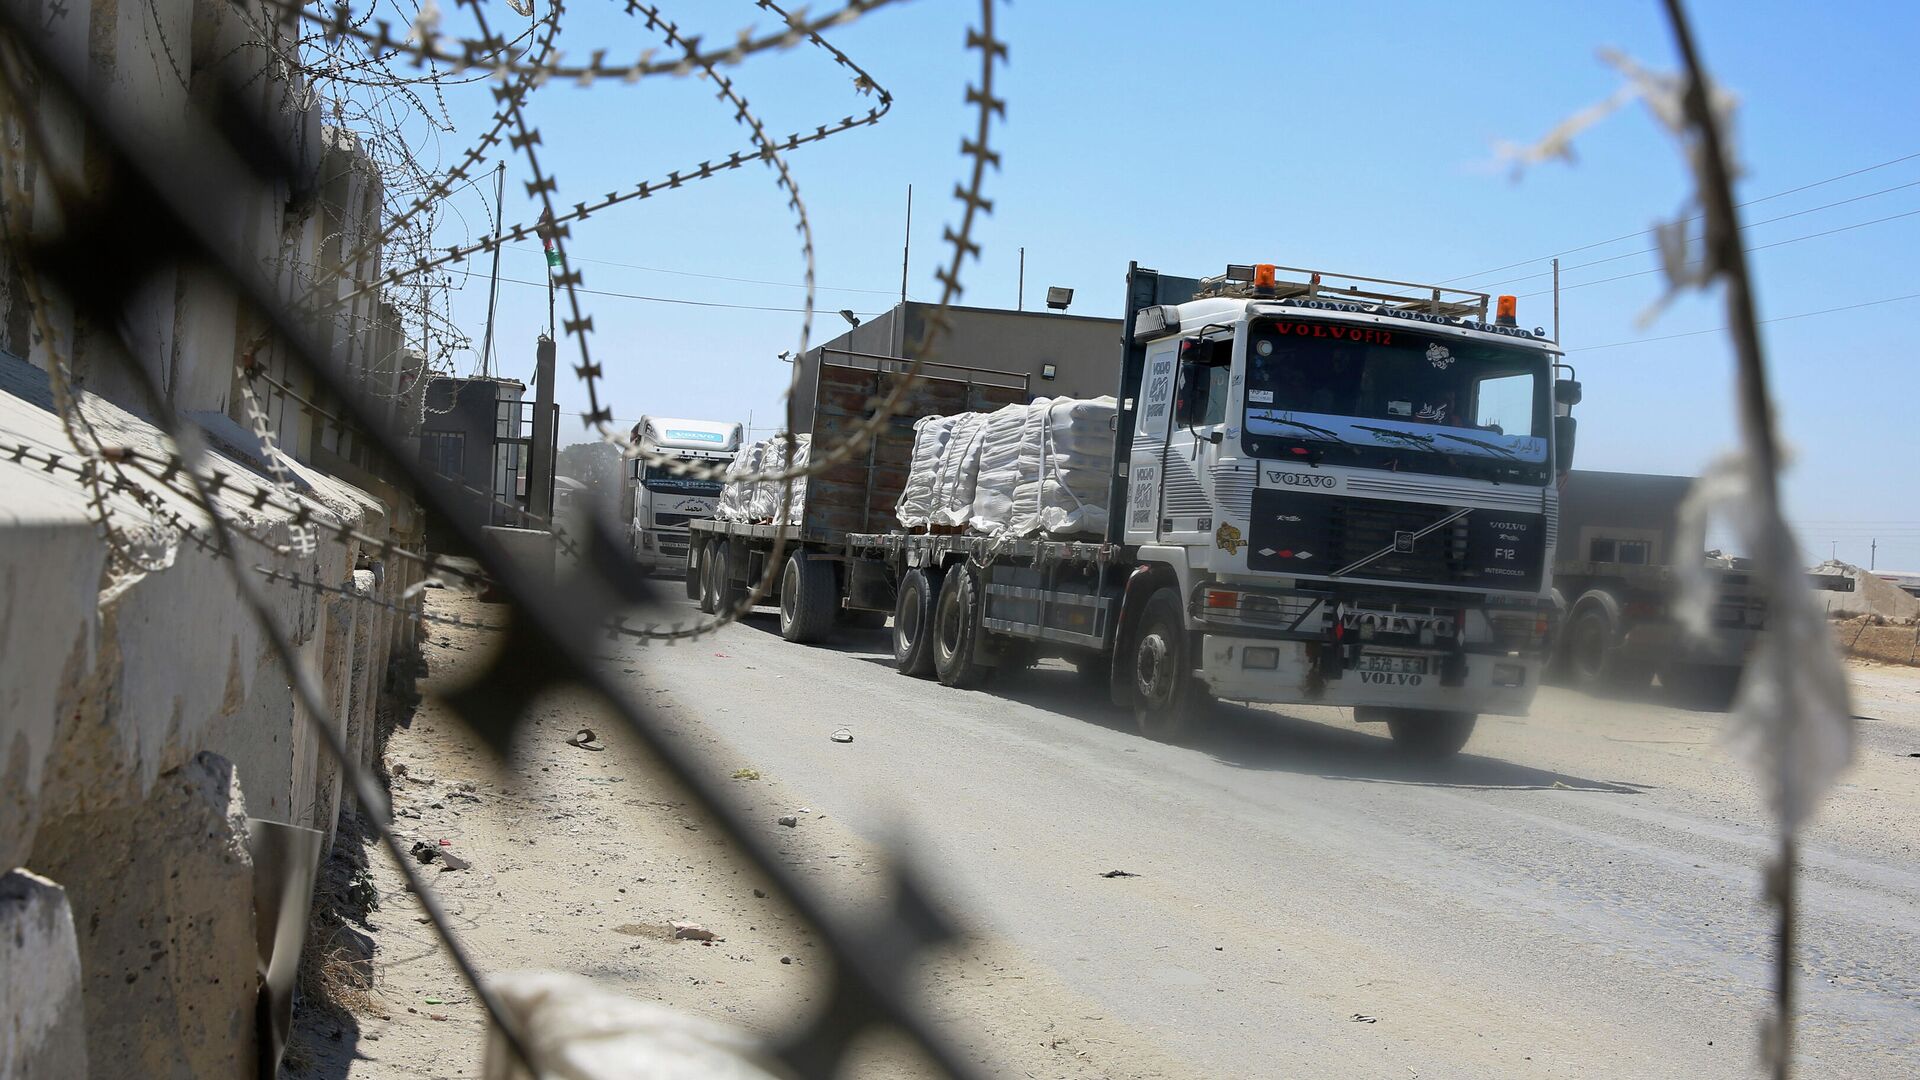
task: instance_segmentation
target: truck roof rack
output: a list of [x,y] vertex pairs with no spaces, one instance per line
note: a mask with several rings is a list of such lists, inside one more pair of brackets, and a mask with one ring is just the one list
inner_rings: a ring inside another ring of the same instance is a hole
[[1201,279],[1197,298],[1222,297],[1265,299],[1310,298],[1372,303],[1385,307],[1451,317],[1474,317],[1484,322],[1488,317],[1490,294],[1440,286],[1276,265],[1273,285],[1255,285],[1255,265],[1229,265],[1224,274]]

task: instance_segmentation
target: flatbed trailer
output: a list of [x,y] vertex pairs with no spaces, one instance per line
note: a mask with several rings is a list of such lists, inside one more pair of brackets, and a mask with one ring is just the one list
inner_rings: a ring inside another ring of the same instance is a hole
[[797,521],[784,523],[731,521],[711,518],[690,523],[686,594],[708,612],[737,607],[754,584],[768,579],[768,563],[778,551],[782,563],[767,601],[782,605],[784,635],[797,642],[820,640],[839,622],[882,622],[895,605],[894,584],[848,557],[848,536],[890,527],[910,470],[916,420],[925,415],[988,411],[1029,400],[1029,379],[1022,374],[952,363],[938,365],[939,374],[909,379],[910,359],[854,356],[823,358],[813,390],[811,436],[820,447],[839,445],[870,419],[876,404],[904,384],[905,405],[851,458],[809,477]]

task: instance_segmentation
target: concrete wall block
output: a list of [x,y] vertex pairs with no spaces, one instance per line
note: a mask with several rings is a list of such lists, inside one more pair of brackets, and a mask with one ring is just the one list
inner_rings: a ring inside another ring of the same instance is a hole
[[[47,818],[141,802],[159,774],[183,764],[195,749],[206,745],[206,725],[224,713],[232,695],[232,655],[255,655],[263,638],[251,614],[236,598],[227,566],[195,548],[184,544],[171,568],[140,577],[94,604],[91,599],[76,606],[80,612],[97,615],[97,644],[85,667],[75,663],[81,654],[70,637],[57,708],[57,736],[42,802]],[[77,523],[69,542],[95,546],[90,527]],[[192,627],[191,651],[181,637],[183,627]],[[8,672],[18,670],[9,656]]]
[[256,1069],[254,1029],[258,985],[252,863],[247,849],[246,809],[236,772],[226,759],[204,751],[163,776],[139,807],[70,816],[42,825],[31,864],[63,883],[73,915],[83,977],[89,1072],[95,1078],[252,1078]]
[[[105,555],[97,544],[73,542],[70,528],[48,523],[29,524],[15,520],[0,527],[0,659],[0,796],[0,868],[22,865],[40,816],[41,791],[69,688],[95,665],[96,627],[93,604]],[[9,502],[18,493],[8,486]]]
[[84,1076],[87,1070],[86,1035],[82,997],[83,977],[71,913],[65,891],[55,882],[18,868],[0,877],[0,1080],[32,1080]]

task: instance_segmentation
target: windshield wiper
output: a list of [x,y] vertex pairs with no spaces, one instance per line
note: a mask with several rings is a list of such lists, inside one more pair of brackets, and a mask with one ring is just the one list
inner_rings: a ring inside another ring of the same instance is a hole
[[1356,429],[1370,432],[1379,435],[1406,440],[1418,444],[1430,446],[1433,440],[1434,436],[1430,434],[1411,432],[1362,424],[1354,424]]
[[1448,432],[1441,431],[1433,433],[1437,436],[1451,439],[1498,453],[1509,459],[1518,460],[1518,455],[1509,448],[1473,437],[1462,436]]
[[1328,428],[1287,418],[1268,415],[1259,418],[1270,422],[1284,424],[1303,430],[1337,443],[1348,445],[1347,441],[1340,436],[1338,432]]

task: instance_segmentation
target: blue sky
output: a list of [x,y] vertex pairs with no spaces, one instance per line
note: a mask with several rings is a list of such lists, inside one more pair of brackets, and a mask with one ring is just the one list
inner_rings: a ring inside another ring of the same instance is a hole
[[[1520,293],[1523,323],[1551,323],[1546,262],[1491,269],[1625,236],[1563,257],[1562,336],[1583,382],[1581,467],[1691,474],[1734,443],[1729,344],[1720,332],[1642,342],[1723,325],[1718,296],[1685,298],[1644,328],[1636,320],[1663,288],[1657,274],[1586,283],[1654,268],[1645,230],[1678,210],[1687,181],[1673,144],[1636,105],[1579,138],[1577,162],[1536,167],[1517,182],[1492,163],[1494,141],[1529,142],[1619,85],[1596,51],[1610,45],[1657,69],[1675,62],[1657,3],[1380,5],[1029,3],[997,8],[1012,58],[1003,85],[1009,113],[994,137],[1004,156],[962,302],[1011,307],[1022,245],[1030,306],[1048,284],[1075,287],[1074,314],[1117,315],[1128,260],[1191,276],[1255,260]],[[1693,5],[1703,50],[1725,85],[1737,93],[1743,199],[1756,199],[1907,158],[1748,207],[1748,245],[1780,245],[1753,253],[1762,317],[1775,318],[1920,293],[1920,185],[1920,89],[1920,19],[1907,3],[1801,4],[1720,1]],[[931,300],[969,116],[962,98],[978,59],[960,48],[977,4],[924,0],[883,9],[831,36],[897,98],[888,118],[789,155],[814,230],[820,291],[814,341],[839,332],[838,308],[883,311],[899,288],[905,188],[915,186],[909,295]],[[1920,298],[1766,326],[1781,425],[1796,458],[1786,491],[1809,554],[1866,563],[1875,537],[1880,568],[1920,569],[1914,345]],[[574,230],[587,289],[752,307],[799,308],[803,269],[792,217],[766,169],[754,166],[595,216]],[[774,422],[789,369],[776,356],[798,342],[799,314],[590,296],[593,358],[605,365],[617,417],[648,413]],[[531,100],[544,158],[567,205],[748,147],[746,133],[700,80],[649,79],[635,85],[548,85]],[[804,47],[734,68],[739,85],[773,132],[804,131],[867,106],[844,70]],[[504,254],[502,287],[497,335],[523,378],[546,313],[542,256],[535,245]],[[604,46],[617,58],[655,44],[613,4],[573,8],[560,41],[576,58]],[[673,12],[710,37],[769,22],[748,2],[704,2]],[[477,342],[487,306],[483,259],[454,305]],[[483,129],[486,100],[471,87],[448,92],[463,135]],[[518,159],[509,162],[508,220],[532,220]],[[482,199],[467,192],[445,231],[485,230]],[[584,409],[584,391],[565,385],[563,406]]]

